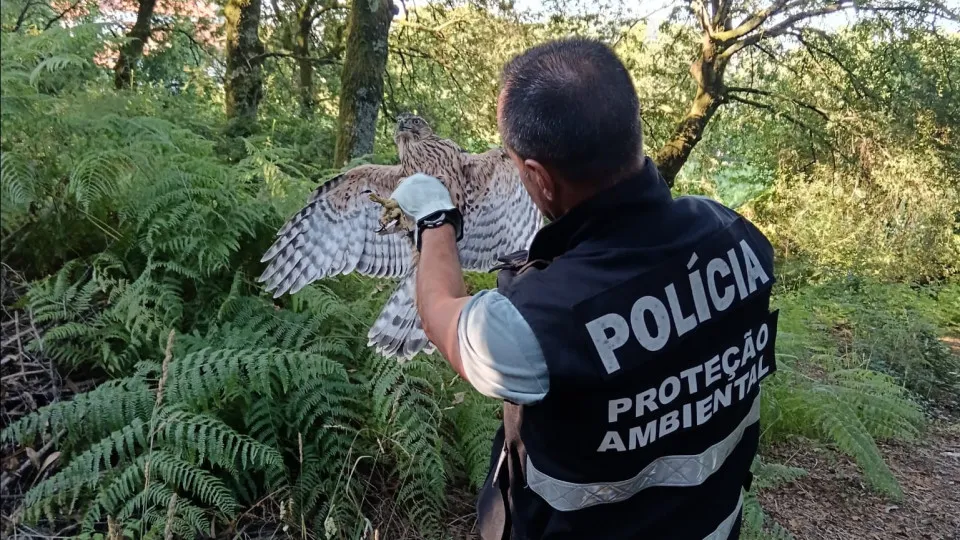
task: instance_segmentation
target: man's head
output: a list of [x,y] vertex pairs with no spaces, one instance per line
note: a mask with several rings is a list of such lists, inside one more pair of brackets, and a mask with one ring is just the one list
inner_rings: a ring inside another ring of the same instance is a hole
[[518,167],[525,186],[542,212],[554,220],[585,198],[640,168],[642,161],[642,136],[639,121],[639,103],[633,83],[624,66],[610,48],[596,41],[578,38],[544,43],[514,58],[504,67],[498,104],[498,126],[504,145]]

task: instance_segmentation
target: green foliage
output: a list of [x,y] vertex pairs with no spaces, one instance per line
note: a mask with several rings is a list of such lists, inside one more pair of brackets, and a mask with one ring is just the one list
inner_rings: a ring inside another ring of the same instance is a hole
[[821,346],[832,346],[837,353],[849,356],[852,360],[845,365],[871,369],[892,375],[909,390],[925,398],[949,397],[960,391],[960,359],[940,339],[944,332],[957,332],[960,316],[960,288],[955,284],[925,287],[881,283],[873,280],[850,277],[803,289],[784,297],[785,304],[802,315],[803,321],[809,330],[834,338],[829,341],[819,340]]
[[491,442],[500,424],[499,418],[501,411],[500,404],[466,388],[455,396],[455,400],[462,399],[462,404],[453,407],[453,423],[455,430],[456,454],[464,466],[472,487],[478,490],[482,485],[489,471],[491,455]]
[[[330,496],[366,407],[343,366],[356,352],[337,335],[356,332],[356,327],[342,321],[344,306],[323,290],[315,290],[310,309],[302,313],[275,311],[271,305],[251,297],[231,300],[225,316],[203,335],[184,336],[173,350],[173,359],[162,366],[150,362],[142,364],[135,375],[107,383],[70,401],[52,404],[14,423],[2,432],[2,438],[30,444],[39,437],[59,434],[61,448],[70,455],[65,468],[26,494],[27,518],[36,518],[43,512],[82,510],[86,529],[93,530],[105,515],[127,518],[148,530],[167,518],[166,509],[172,495],[177,492],[176,515],[198,535],[212,519],[234,519],[241,506],[277,489],[296,495],[298,514],[312,515],[319,501]],[[234,485],[261,486],[253,493]],[[144,479],[148,476],[161,483],[154,487]]]
[[812,288],[803,292],[783,295],[778,299],[781,311],[778,335],[778,374],[764,386],[762,416],[765,440],[773,440],[798,435],[832,444],[855,459],[873,487],[895,498],[902,496],[900,489],[880,454],[875,442],[879,438],[915,439],[920,433],[924,420],[922,412],[901,381],[869,368],[872,359],[845,348],[842,341],[827,335],[818,321],[817,309],[829,308],[830,296],[821,296],[825,288]]
[[437,372],[435,363],[418,357],[402,366],[392,359],[380,359],[375,361],[371,378],[374,414],[386,446],[395,456],[401,484],[397,496],[397,502],[409,510],[412,519],[423,530],[437,536],[441,530],[441,518],[445,505],[445,491],[448,475],[443,457],[443,441],[440,432],[443,415],[435,392]]
[[762,507],[757,497],[758,492],[775,488],[783,484],[789,483],[806,475],[806,470],[799,468],[776,464],[765,463],[761,458],[757,457],[752,465],[751,470],[754,476],[753,483],[750,491],[745,493],[744,498],[741,537],[747,540],[792,540],[793,536],[778,523],[767,516]]

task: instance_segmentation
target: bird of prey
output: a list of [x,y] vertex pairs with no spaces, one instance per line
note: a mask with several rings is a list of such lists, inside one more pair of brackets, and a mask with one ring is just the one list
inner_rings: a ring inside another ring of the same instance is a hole
[[368,333],[368,344],[385,356],[406,360],[421,351],[429,353],[435,349],[424,333],[415,305],[416,251],[411,235],[402,233],[397,227],[384,231],[382,214],[392,192],[401,180],[415,173],[424,173],[438,178],[448,189],[463,218],[463,236],[458,246],[461,265],[465,270],[487,271],[497,264],[497,257],[527,248],[543,219],[519,180],[517,168],[501,148],[479,154],[467,153],[451,140],[439,138],[420,116],[404,114],[399,117],[394,136],[400,160],[400,165],[362,165],[344,172],[321,185],[310,196],[306,205],[279,230],[276,241],[261,259],[269,264],[259,279],[276,298],[286,293],[295,293],[314,281],[330,276],[355,272],[370,276],[399,278],[399,284]]

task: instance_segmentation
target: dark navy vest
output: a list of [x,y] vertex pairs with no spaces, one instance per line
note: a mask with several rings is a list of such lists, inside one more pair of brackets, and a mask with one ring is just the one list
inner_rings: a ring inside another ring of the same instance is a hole
[[763,235],[740,215],[704,197],[673,197],[649,158],[642,171],[580,205],[539,232],[527,252],[505,264],[497,284],[534,330],[548,364],[550,384],[546,399],[532,406],[504,405],[504,424],[494,443],[490,473],[477,505],[483,539],[650,538],[727,540],[738,536],[742,487],[749,484],[749,470],[759,439],[759,381],[775,370],[776,313],[768,310],[773,281],[773,250]]

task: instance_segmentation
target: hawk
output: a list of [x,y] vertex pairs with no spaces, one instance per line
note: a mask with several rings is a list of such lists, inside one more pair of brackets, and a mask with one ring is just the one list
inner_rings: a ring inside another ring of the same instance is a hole
[[259,279],[276,298],[286,293],[295,293],[314,281],[330,276],[355,272],[368,276],[399,278],[399,283],[368,332],[368,345],[384,356],[409,359],[420,351],[430,353],[435,349],[424,333],[416,308],[415,289],[417,258],[412,236],[384,229],[381,216],[389,196],[402,179],[419,172],[436,177],[446,186],[463,217],[463,236],[458,245],[460,263],[465,270],[487,271],[497,264],[497,257],[526,248],[542,222],[542,217],[521,183],[516,167],[501,148],[479,154],[467,153],[451,140],[438,137],[423,119],[414,115],[400,115],[394,134],[400,165],[362,165],[336,176],[318,187],[310,196],[306,205],[279,230],[276,240],[260,260],[269,264]]

